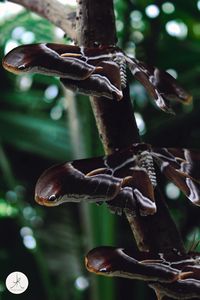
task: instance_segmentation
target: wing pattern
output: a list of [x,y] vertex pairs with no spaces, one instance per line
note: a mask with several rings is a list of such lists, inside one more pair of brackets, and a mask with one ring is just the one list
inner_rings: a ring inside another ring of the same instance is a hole
[[118,151],[112,155],[88,159],[77,160],[54,166],[44,172],[39,179],[36,186],[36,201],[42,205],[53,206],[58,205],[64,202],[78,202],[83,201],[101,203],[106,202],[112,212],[116,212],[120,214],[124,212],[134,215],[138,210],[141,216],[151,215],[156,212],[156,206],[154,196],[154,190],[157,184],[155,166],[171,181],[178,186],[178,187],[193,204],[200,206],[200,171],[199,167],[200,159],[200,153],[196,150],[168,148],[154,148],[147,144],[134,144],[130,147],[122,151]]
[[164,253],[154,254],[150,252],[140,252],[128,251],[127,249],[104,246],[92,249],[85,258],[86,267],[89,271],[99,275],[118,277],[123,277],[131,279],[139,279],[148,282],[152,288],[159,292],[159,299],[165,299],[165,297],[172,299],[199,299],[200,291],[200,282],[199,253],[190,253],[186,254],[176,253]]
[[123,97],[123,90],[126,86],[127,82],[126,77],[126,68],[128,67],[135,79],[139,81],[145,88],[151,97],[155,100],[155,104],[162,110],[166,112],[173,113],[170,103],[171,100],[182,102],[184,104],[190,103],[192,98],[178,83],[171,75],[152,66],[146,65],[142,62],[128,56],[119,48],[112,46],[104,46],[93,48],[85,48],[76,46],[48,43],[44,44],[35,44],[20,46],[12,50],[4,57],[3,62],[4,68],[13,73],[38,73],[55,76],[59,76],[65,87],[74,91],[88,95],[103,97],[120,101]]

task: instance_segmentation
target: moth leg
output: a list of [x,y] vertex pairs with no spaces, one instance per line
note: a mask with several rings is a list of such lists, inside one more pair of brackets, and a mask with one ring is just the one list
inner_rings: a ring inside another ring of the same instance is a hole
[[133,169],[133,176],[129,176],[125,177],[122,181],[122,189],[115,198],[107,203],[111,211],[121,214],[123,210],[127,213],[132,215],[136,215],[136,211],[139,209],[140,215],[144,216],[151,215],[156,213],[156,208],[154,196],[154,189],[150,179],[146,171],[141,169]]
[[117,213],[118,215],[122,215],[123,212],[127,213],[129,215],[134,216],[136,215],[136,211],[138,210],[136,201],[133,195],[133,191],[131,187],[126,186],[121,189],[115,198],[110,201],[108,201],[106,202],[108,207],[112,213]]
[[122,187],[127,186],[132,186],[133,182],[133,177],[132,176],[128,176],[124,178],[123,177],[122,186]]

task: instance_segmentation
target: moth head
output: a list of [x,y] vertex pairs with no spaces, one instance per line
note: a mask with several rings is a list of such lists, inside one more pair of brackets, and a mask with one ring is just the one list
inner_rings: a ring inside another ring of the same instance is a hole
[[123,253],[123,249],[106,246],[102,246],[104,247],[98,247],[90,251],[85,258],[85,264],[88,271],[95,273],[99,275],[110,276],[115,276],[116,271],[121,267],[120,255]]
[[56,206],[63,202],[67,202],[67,198],[66,196],[67,192],[66,190],[68,185],[70,185],[70,180],[68,180],[68,177],[70,177],[71,171],[70,173],[71,165],[68,163],[60,165],[56,165],[46,170],[39,178],[36,184],[35,193],[35,201],[41,205],[50,206]]
[[27,72],[31,69],[30,62],[31,64],[32,56],[33,54],[28,51],[24,51],[24,47],[23,46],[19,46],[8,53],[3,59],[2,63],[4,68],[9,71],[16,74]]

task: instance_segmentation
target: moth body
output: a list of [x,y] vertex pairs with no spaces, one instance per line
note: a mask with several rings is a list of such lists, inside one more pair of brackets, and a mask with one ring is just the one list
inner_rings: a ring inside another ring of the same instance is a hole
[[143,154],[141,158],[140,159],[141,167],[145,169],[146,170],[151,182],[154,188],[157,184],[157,182],[155,170],[153,158],[150,152],[149,151],[145,151],[141,154]]
[[116,54],[116,56],[114,56],[113,61],[116,62],[119,68],[120,73],[121,87],[123,90],[126,87],[127,83],[126,65],[126,62],[125,57],[120,55]]

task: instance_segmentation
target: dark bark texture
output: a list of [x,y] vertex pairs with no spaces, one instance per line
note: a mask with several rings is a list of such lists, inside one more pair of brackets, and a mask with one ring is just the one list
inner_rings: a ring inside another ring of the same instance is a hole
[[113,0],[92,1],[88,0],[77,0],[78,5],[77,16],[77,22],[78,44],[88,47],[92,47],[95,45],[112,45],[116,44],[116,39],[115,22],[113,4]]

